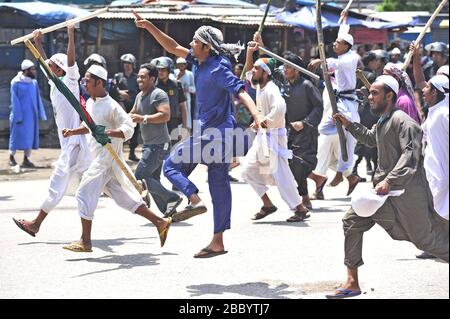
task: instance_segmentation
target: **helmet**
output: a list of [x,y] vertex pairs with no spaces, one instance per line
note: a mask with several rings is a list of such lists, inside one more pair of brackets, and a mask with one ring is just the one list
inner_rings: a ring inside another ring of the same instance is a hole
[[446,44],[442,42],[433,42],[433,43],[426,45],[425,48],[429,53],[434,52],[439,52],[445,55],[448,55],[448,51],[447,44]]
[[122,55],[120,59],[123,62],[128,63],[135,64],[136,60],[136,59],[133,54],[128,53],[123,55]]
[[173,60],[168,57],[162,56],[163,57],[156,58],[152,60],[151,61],[150,63],[159,69],[160,68],[164,68],[169,70],[170,71],[173,64]]
[[89,65],[93,63],[101,64],[105,69],[106,67],[106,61],[104,57],[96,53],[94,53],[89,56],[89,57],[84,60],[84,64],[85,66]]

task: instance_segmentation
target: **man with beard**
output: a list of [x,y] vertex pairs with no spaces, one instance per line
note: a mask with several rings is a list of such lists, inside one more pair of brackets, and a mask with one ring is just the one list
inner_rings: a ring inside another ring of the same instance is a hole
[[[380,76],[371,86],[369,99],[372,111],[381,117],[371,131],[358,123],[353,123],[340,113],[334,115],[334,120],[340,120],[343,125],[355,138],[369,146],[377,146],[379,151],[378,167],[375,174],[373,182],[375,194],[361,194],[359,198],[352,198],[352,206],[343,219],[343,224],[345,239],[345,264],[347,268],[347,280],[333,295],[326,295],[330,299],[351,297],[361,294],[358,278],[358,268],[363,265],[362,250],[363,234],[376,224],[380,225],[395,240],[405,240],[411,242],[420,249],[424,250],[448,262],[449,258],[449,237],[448,221],[439,216],[433,208],[433,199],[426,177],[422,152],[422,131],[419,125],[405,113],[398,110],[395,105],[400,84],[391,76]],[[391,191],[399,191],[395,197]]]
[[[257,91],[256,100],[256,105],[263,119],[262,125],[267,127],[266,134],[259,134],[251,147],[244,160],[243,179],[249,183],[262,200],[263,206],[260,211],[251,219],[256,220],[263,218],[277,210],[267,194],[268,189],[267,185],[277,186],[281,196],[288,205],[290,209],[295,211],[295,215],[286,221],[291,222],[299,222],[309,217],[308,210],[302,203],[294,177],[289,167],[288,160],[292,158],[292,152],[287,149],[287,133],[285,125],[286,104],[278,88],[271,78],[276,63],[275,59],[260,58],[253,64],[253,53],[258,50],[257,42],[249,43],[247,51],[247,65],[251,70],[251,81]],[[268,144],[269,156],[264,157],[264,144]]]
[[37,81],[35,80],[36,74],[36,68],[32,61],[26,59],[21,64],[21,71],[11,81],[11,112],[9,117],[10,123],[9,156],[9,166],[17,166],[14,156],[17,150],[24,150],[24,157],[22,167],[34,168],[34,164],[29,159],[31,155],[31,149],[39,149],[39,134],[38,119],[47,120]]

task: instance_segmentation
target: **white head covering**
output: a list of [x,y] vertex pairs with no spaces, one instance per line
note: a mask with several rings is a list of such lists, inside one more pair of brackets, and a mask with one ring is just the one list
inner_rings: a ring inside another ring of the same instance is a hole
[[443,74],[447,76],[448,78],[449,76],[449,65],[444,65],[440,67],[437,72],[438,76],[440,74]]
[[22,61],[21,66],[21,70],[23,71],[28,69],[34,66],[35,66],[33,62],[27,59],[26,59]]
[[385,203],[389,196],[399,196],[401,195],[406,191],[402,190],[391,191],[386,195],[377,195],[373,189],[368,191],[367,189],[363,188],[357,188],[352,196],[351,202],[351,206],[357,215],[361,217],[369,217],[376,213],[381,206]]
[[86,71],[89,72],[91,74],[96,76],[106,81],[107,81],[108,74],[107,70],[102,67],[98,65],[93,65]]
[[401,52],[399,48],[395,47],[391,52],[391,55],[401,55]]
[[219,29],[209,26],[202,26],[197,29],[194,35],[194,38],[201,42],[205,44],[211,44],[211,50],[218,55],[222,54],[229,55],[233,55],[237,61],[237,58],[241,52],[244,48],[239,42],[236,44],[232,44],[224,43],[223,34]]
[[443,75],[436,75],[430,79],[430,83],[432,83],[435,88],[441,92],[445,94],[449,92],[449,79],[447,76]]
[[56,53],[58,54],[54,54],[49,60],[50,60],[66,72],[67,72],[68,63],[67,62],[67,55],[63,53]]
[[181,57],[180,57],[176,60],[176,64],[187,64],[187,63],[186,59],[185,59]]
[[399,88],[399,84],[397,80],[393,77],[389,75],[382,75],[378,77],[377,77],[375,81],[376,82],[381,82],[385,84],[391,88],[396,94],[398,94]]
[[337,37],[344,40],[352,46],[354,45],[354,41],[353,36],[349,34],[350,26],[346,24],[341,24],[340,28],[339,29],[338,35]]

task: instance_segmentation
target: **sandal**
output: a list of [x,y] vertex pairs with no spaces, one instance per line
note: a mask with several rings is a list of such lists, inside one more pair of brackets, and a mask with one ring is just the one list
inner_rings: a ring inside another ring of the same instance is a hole
[[310,212],[307,210],[303,210],[305,211],[296,211],[295,214],[286,220],[288,222],[302,222],[306,219],[310,217],[311,216],[307,213]]
[[277,207],[274,206],[270,207],[265,207],[263,206],[260,211],[261,212],[256,213],[252,218],[252,220],[258,220],[264,218],[269,215],[277,211]]

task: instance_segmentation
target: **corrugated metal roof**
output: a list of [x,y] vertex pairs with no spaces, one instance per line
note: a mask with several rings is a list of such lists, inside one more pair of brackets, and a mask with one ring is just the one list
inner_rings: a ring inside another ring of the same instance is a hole
[[[263,16],[263,12],[257,8],[220,6],[208,5],[172,5],[157,3],[139,7],[110,7],[108,11],[97,18],[102,19],[134,19],[134,15],[131,12],[131,8],[144,18],[150,20],[208,20],[223,23],[230,24],[259,26],[261,20]],[[290,27],[290,25],[278,22],[274,16],[267,16],[265,24],[266,27]]]

